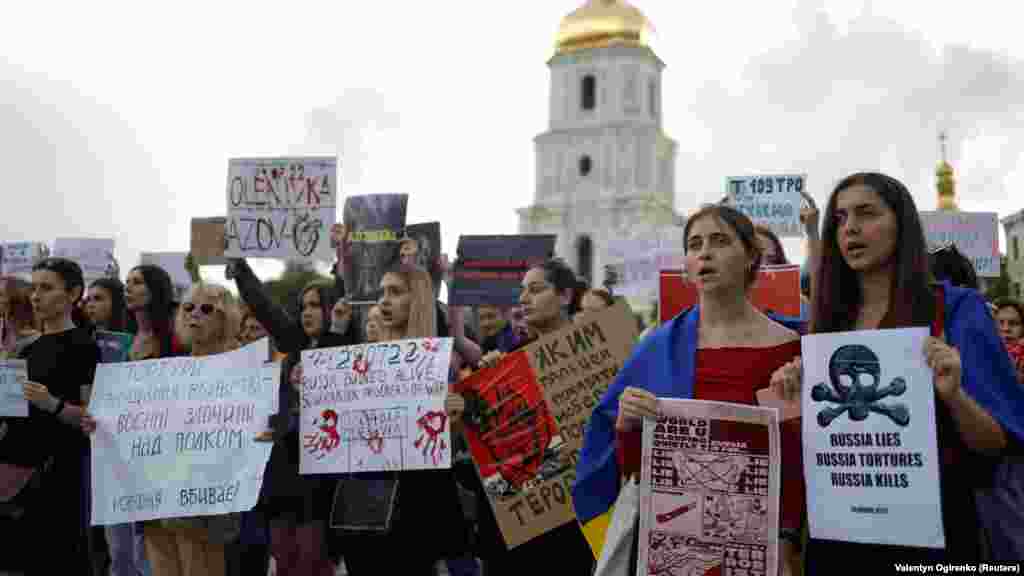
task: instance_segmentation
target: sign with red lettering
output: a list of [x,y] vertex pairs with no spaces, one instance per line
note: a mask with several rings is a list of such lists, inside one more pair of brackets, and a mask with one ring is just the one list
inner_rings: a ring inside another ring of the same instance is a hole
[[587,316],[585,320],[539,339],[518,351],[508,354],[494,367],[480,370],[454,386],[467,402],[462,425],[473,459],[507,546],[511,549],[575,519],[570,490],[575,478],[575,468],[585,426],[593,410],[632,351],[636,335],[636,322],[622,303],[613,307]]
[[[762,267],[750,294],[751,301],[758,309],[783,316],[800,317],[800,266],[793,264]],[[696,285],[686,279],[679,270],[662,270],[660,274],[659,295],[659,313],[661,322],[668,321],[687,308],[696,305],[699,299]]]

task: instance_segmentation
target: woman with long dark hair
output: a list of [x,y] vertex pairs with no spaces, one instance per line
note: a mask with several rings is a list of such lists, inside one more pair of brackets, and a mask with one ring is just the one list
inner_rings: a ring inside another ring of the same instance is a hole
[[27,361],[28,381],[24,384],[25,396],[30,405],[28,418],[0,419],[0,459],[5,475],[15,470],[29,470],[34,478],[18,495],[29,499],[21,517],[0,519],[0,539],[4,542],[0,567],[21,569],[28,574],[57,574],[82,575],[90,573],[82,522],[83,496],[81,459],[86,447],[85,440],[77,431],[84,411],[81,405],[81,388],[91,384],[99,358],[99,350],[87,328],[77,326],[71,317],[84,291],[83,271],[75,262],[60,258],[47,258],[35,265],[32,274],[32,304],[35,317],[43,334],[21,352]]
[[333,286],[317,280],[304,287],[299,296],[297,319],[270,300],[261,283],[244,259],[229,260],[227,274],[229,279],[234,279],[241,298],[247,305],[248,310],[269,333],[279,351],[289,355],[283,363],[278,414],[272,417],[271,432],[262,436],[261,440],[274,442],[265,475],[257,510],[265,516],[270,525],[270,547],[279,575],[333,576],[334,568],[330,558],[327,522],[335,482],[331,477],[299,474],[299,395],[302,377],[300,355],[303,350],[351,345],[357,342],[351,307],[343,302],[337,308],[339,334],[332,331],[335,304],[346,293],[340,267],[344,248],[344,227],[338,226],[331,230],[340,263],[334,267],[335,281]]
[[94,281],[90,284],[86,298],[85,313],[92,325],[97,329],[119,332],[124,332],[128,330],[128,315],[126,305],[124,284],[118,278],[102,278]]
[[31,288],[29,284],[15,277],[1,277],[0,282],[0,358],[16,358],[25,347],[39,337],[39,332],[34,318],[32,305],[30,300]]
[[[757,406],[757,391],[768,387],[772,373],[800,353],[799,334],[755,308],[749,297],[760,268],[762,256],[754,225],[746,215],[725,205],[706,206],[688,218],[684,233],[685,269],[698,288],[699,303],[655,330],[640,343],[594,411],[587,428],[573,492],[576,513],[596,551],[601,549],[606,519],[620,491],[620,480],[640,481],[643,418],[657,418],[660,398],[698,399]],[[782,476],[779,546],[779,574],[790,575],[799,573],[799,532],[804,511],[799,420],[793,419],[781,424]],[[633,543],[634,559],[638,547]]]
[[[856,559],[856,565],[868,573],[891,571],[894,563],[925,563],[981,559],[979,520],[975,509],[974,489],[991,480],[992,465],[1010,442],[1024,435],[1024,394],[1016,382],[983,298],[973,290],[932,283],[923,229],[914,201],[906,187],[894,178],[878,173],[859,173],[843,179],[832,193],[825,215],[821,259],[815,279],[811,333],[822,333],[908,327],[930,327],[932,334],[921,352],[934,373],[936,421],[940,459],[939,468],[945,548],[937,549],[875,545],[810,539],[806,551],[806,573],[815,574],[831,570],[837,558]],[[797,359],[776,372],[772,379],[777,391],[787,399],[799,399],[802,382],[801,361]]]

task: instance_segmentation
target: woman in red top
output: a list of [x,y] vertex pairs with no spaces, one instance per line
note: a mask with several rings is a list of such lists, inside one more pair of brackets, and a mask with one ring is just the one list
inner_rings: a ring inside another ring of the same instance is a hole
[[1016,368],[1018,382],[1024,385],[1024,305],[1015,300],[1005,299],[996,303],[996,319],[999,327],[999,331]]
[[[772,372],[800,354],[800,342],[798,334],[773,321],[755,308],[747,298],[761,263],[761,252],[752,222],[743,214],[729,207],[717,205],[703,208],[688,220],[685,230],[686,271],[695,280],[700,294],[693,398],[751,405],[756,404],[756,390],[769,387]],[[782,493],[779,562],[781,574],[799,574],[798,535],[803,516],[803,491],[799,418],[782,423]],[[620,471],[625,476],[638,475],[640,464],[642,419],[658,417],[658,400],[650,391],[636,385],[625,387],[619,401],[618,419],[616,423]]]

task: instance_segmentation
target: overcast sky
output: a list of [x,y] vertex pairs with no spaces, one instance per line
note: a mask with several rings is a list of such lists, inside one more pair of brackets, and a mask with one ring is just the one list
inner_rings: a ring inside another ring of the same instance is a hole
[[[0,31],[0,133],[3,241],[50,240],[58,236],[116,236],[121,268],[136,264],[139,251],[188,250],[190,217],[224,214],[227,165],[229,157],[337,153],[344,194],[399,192],[410,193],[409,222],[441,220],[445,251],[453,252],[459,234],[516,233],[515,209],[531,203],[535,184],[532,138],[547,128],[548,67],[559,20],[583,0],[499,0],[248,2],[18,2],[5,6]],[[1004,1],[721,0],[699,4],[670,0],[634,0],[656,26],[655,50],[667,65],[664,88],[665,130],[679,142],[676,203],[681,213],[722,195],[725,176],[763,172],[804,172],[820,205],[836,179],[858,169],[884,170],[908,183],[923,211],[935,207],[934,169],[938,158],[937,132],[948,129],[961,209],[1006,214],[1024,207],[1024,38],[1018,31],[1022,9]]]

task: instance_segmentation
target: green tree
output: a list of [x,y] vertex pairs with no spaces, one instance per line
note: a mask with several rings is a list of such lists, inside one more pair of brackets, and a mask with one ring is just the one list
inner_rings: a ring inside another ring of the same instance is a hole
[[284,271],[280,277],[264,283],[265,290],[272,301],[283,307],[293,314],[297,309],[299,296],[302,289],[311,282],[315,281],[332,282],[331,278],[317,272],[310,264],[296,261],[288,261]]
[[1000,276],[990,282],[985,293],[986,298],[990,301],[995,301],[999,299],[1010,297],[1010,289],[1011,283],[1008,272],[1008,259],[1005,255],[1001,255]]

